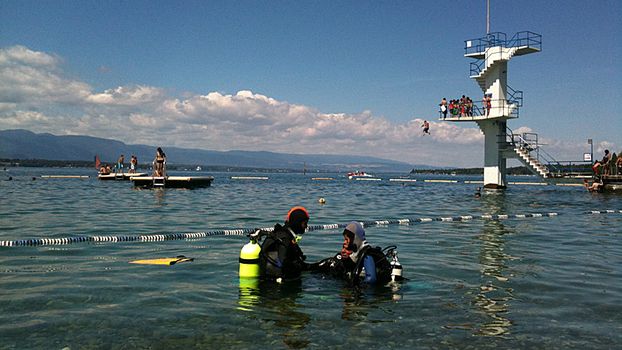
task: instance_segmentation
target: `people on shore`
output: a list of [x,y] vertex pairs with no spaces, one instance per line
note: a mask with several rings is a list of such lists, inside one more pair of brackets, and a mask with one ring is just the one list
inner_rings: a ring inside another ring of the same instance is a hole
[[166,171],[165,167],[166,163],[166,155],[162,149],[161,147],[158,147],[156,151],[156,155],[153,162],[153,170],[154,168],[153,176],[156,177],[162,177],[166,176]]
[[307,210],[299,205],[291,208],[287,214],[283,225],[276,224],[273,231],[267,233],[260,250],[259,257],[259,271],[260,279],[270,281],[274,281],[279,283],[301,279],[300,278],[302,271],[307,270],[309,265],[305,261],[306,258],[298,244],[307,227],[310,218]]

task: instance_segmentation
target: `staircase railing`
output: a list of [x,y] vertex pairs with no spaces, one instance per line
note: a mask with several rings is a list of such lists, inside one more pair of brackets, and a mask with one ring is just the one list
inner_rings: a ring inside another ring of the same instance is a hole
[[508,97],[507,100],[510,104],[514,104],[518,107],[522,107],[523,105],[523,91],[517,90],[515,90],[508,85],[506,85],[508,90],[507,93]]
[[542,148],[538,140],[538,134],[534,133],[530,133],[514,134],[512,130],[506,126],[506,141],[514,147],[518,147],[527,151],[531,157],[535,158],[537,162],[546,167],[548,172],[552,174],[556,173],[562,175],[564,171],[564,166],[552,156]]
[[482,67],[485,63],[485,60],[481,59],[479,59],[473,62],[470,62],[470,67],[469,65],[470,71],[469,76],[471,77],[475,77],[479,75],[482,69]]

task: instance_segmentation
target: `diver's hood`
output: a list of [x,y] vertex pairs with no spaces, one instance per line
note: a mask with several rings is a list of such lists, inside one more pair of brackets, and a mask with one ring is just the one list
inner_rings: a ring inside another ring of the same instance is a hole
[[362,251],[364,247],[369,245],[365,238],[365,232],[361,224],[354,221],[346,226],[345,230],[349,231],[354,233],[354,237],[353,241],[351,245],[352,249],[352,253],[348,256],[352,261],[357,262],[359,257],[360,252]]

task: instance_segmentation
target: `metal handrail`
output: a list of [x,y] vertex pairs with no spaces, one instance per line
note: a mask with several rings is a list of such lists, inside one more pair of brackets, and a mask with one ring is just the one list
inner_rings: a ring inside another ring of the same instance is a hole
[[[513,105],[517,106],[511,111],[509,117],[519,118],[519,109],[520,105],[516,104],[515,101],[502,100],[504,101],[501,106],[495,106],[491,107],[491,111],[498,109],[504,109],[508,107],[508,105]],[[472,108],[472,115],[467,117],[473,117],[480,116],[485,117],[486,115],[484,107],[477,106],[474,101]],[[451,114],[451,110],[449,110],[449,105],[447,105],[448,110],[447,113],[448,117],[455,117],[460,118],[460,114]],[[442,119],[442,113],[439,109],[439,115]],[[497,100],[493,100],[490,102],[499,101]]]
[[509,48],[514,47],[524,47],[535,48],[541,51],[542,43],[542,35],[529,31],[522,31],[516,33],[510,40],[506,40],[507,36],[505,33],[499,32],[490,33],[483,37],[473,39],[465,40],[465,55],[484,52],[488,48],[498,46]]
[[549,174],[549,176],[560,177],[571,174],[576,175],[583,175],[590,174],[590,166],[591,162],[581,161],[557,160],[541,147],[543,144],[539,143],[537,133],[524,133],[521,135],[514,134],[510,128],[506,126],[506,134],[510,139],[509,143],[514,147],[518,146],[528,151],[531,157],[532,151],[536,154],[535,159],[541,164],[546,167]]
[[514,134],[510,128],[506,126],[506,142],[507,140],[507,136],[511,137],[509,141],[514,147],[519,146],[517,147],[527,150],[531,157],[532,152],[536,153],[535,159],[539,163],[546,167],[548,172],[552,173],[556,172],[562,174],[563,166],[552,156],[542,148],[540,143],[538,141],[538,135],[535,133],[524,133],[521,135]]
[[482,69],[482,67],[485,63],[485,60],[481,59],[479,59],[473,62],[470,62],[470,67],[469,65],[470,71],[470,77],[475,77],[479,75]]
[[541,51],[542,45],[542,35],[528,31],[522,31],[517,33],[506,43],[507,47],[524,47],[535,48]]
[[507,92],[508,96],[507,100],[509,103],[517,105],[517,107],[523,107],[523,91],[517,90],[515,90],[508,85],[506,85],[508,90]]

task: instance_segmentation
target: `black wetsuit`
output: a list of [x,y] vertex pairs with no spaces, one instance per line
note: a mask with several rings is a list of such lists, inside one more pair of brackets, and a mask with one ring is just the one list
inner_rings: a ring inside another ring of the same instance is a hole
[[273,232],[268,233],[263,242],[259,256],[260,275],[261,279],[268,280],[276,280],[280,278],[282,281],[295,280],[299,279],[302,271],[307,270],[307,265],[304,261],[306,258],[295,240],[295,236],[289,227],[276,224]]

